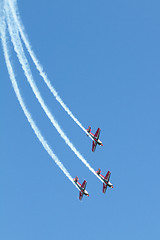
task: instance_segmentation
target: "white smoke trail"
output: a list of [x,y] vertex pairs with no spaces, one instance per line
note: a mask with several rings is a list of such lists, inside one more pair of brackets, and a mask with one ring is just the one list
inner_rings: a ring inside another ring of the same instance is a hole
[[86,130],[79,121],[73,114],[70,110],[62,100],[55,89],[51,84],[51,83],[47,77],[46,73],[44,72],[43,68],[36,57],[31,47],[31,45],[29,41],[26,36],[25,32],[24,27],[20,19],[20,15],[18,11],[17,2],[16,0],[15,1],[15,7],[11,0],[7,0],[9,7],[8,11],[11,13],[18,28],[25,45],[36,67],[44,81],[49,89],[56,99],[67,113],[88,136],[92,139],[91,137]]
[[21,107],[24,113],[34,132],[44,148],[54,161],[63,172],[66,176],[76,187],[79,190],[77,186],[74,182],[73,179],[67,170],[63,165],[58,158],[53,152],[39,130],[32,118],[30,113],[27,109],[24,102],[17,84],[12,66],[10,60],[9,56],[7,43],[6,38],[6,26],[4,21],[4,19],[2,24],[1,22],[1,28],[0,26],[1,34],[1,40],[6,63],[8,70],[9,74],[12,84],[14,90]]
[[5,7],[6,10],[7,22],[11,38],[14,48],[15,51],[24,71],[26,77],[37,99],[41,105],[43,109],[53,125],[56,129],[65,142],[77,156],[88,168],[94,175],[102,181],[100,177],[95,173],[95,171],[84,158],[74,146],[70,141],[61,128],[58,123],[54,118],[53,116],[44,102],[38,89],[33,79],[32,74],[30,69],[29,64],[25,56],[25,54],[23,50],[23,47],[20,40],[17,29],[15,27],[14,22],[11,15],[9,15],[8,9],[9,8]]

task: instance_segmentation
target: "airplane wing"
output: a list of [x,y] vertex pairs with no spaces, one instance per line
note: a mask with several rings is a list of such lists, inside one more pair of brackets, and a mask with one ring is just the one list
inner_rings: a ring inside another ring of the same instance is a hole
[[108,171],[105,177],[105,178],[107,181],[108,182],[110,177],[111,173],[112,172]]
[[79,200],[82,200],[83,196],[83,192],[81,190],[79,193]]
[[103,183],[103,193],[105,193],[107,188],[107,185]]
[[98,128],[94,136],[98,141],[99,137],[101,129],[99,128]]
[[93,141],[92,148],[92,152],[94,152],[96,148],[97,142]]
[[84,190],[86,187],[87,181],[85,179],[81,186]]

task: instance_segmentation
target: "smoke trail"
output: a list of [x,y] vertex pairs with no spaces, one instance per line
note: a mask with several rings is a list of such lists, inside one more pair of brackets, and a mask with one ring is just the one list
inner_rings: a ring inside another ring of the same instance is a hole
[[95,171],[88,163],[84,158],[78,151],[70,141],[68,137],[65,134],[59,125],[57,121],[56,121],[46,105],[45,104],[37,87],[33,79],[31,71],[27,60],[25,56],[21,42],[17,31],[12,20],[8,14],[8,9],[6,8],[7,23],[8,25],[9,31],[14,48],[17,54],[17,56],[21,64],[24,71],[26,77],[37,99],[41,105],[43,109],[53,125],[56,129],[60,135],[64,140],[66,143],[77,156],[89,169],[92,173],[102,181],[100,177],[95,173]]
[[46,73],[43,70],[43,68],[36,57],[26,36],[23,24],[21,22],[20,18],[20,14],[19,14],[16,0],[15,1],[15,7],[12,1],[8,0],[9,9],[8,10],[12,15],[16,24],[17,25],[23,41],[36,67],[44,81],[49,89],[56,99],[67,113],[88,136],[92,139],[91,137],[86,130],[78,120],[72,113],[70,110],[62,100],[55,89],[51,84],[51,83],[47,77]]
[[8,70],[11,82],[12,82],[12,85],[18,100],[26,117],[32,128],[37,137],[43,146],[44,148],[54,161],[63,172],[66,176],[76,187],[78,189],[77,185],[74,183],[73,179],[67,170],[63,165],[58,158],[53,152],[44,138],[33,120],[31,116],[31,115],[27,109],[23,100],[19,89],[17,84],[12,66],[10,61],[9,56],[6,38],[6,26],[4,21],[4,19],[2,24],[1,22],[1,40],[6,63]]

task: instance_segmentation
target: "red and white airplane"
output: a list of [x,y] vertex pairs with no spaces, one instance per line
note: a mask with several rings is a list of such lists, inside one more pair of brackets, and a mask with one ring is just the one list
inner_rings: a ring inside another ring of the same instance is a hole
[[79,200],[82,200],[83,197],[83,193],[84,194],[89,197],[89,195],[87,191],[85,190],[87,182],[85,179],[84,181],[81,185],[78,181],[80,179],[76,176],[77,177],[72,180],[75,182],[79,189],[80,190],[79,195]]
[[97,172],[96,170],[97,175],[103,180],[103,193],[105,193],[108,185],[110,188],[113,188],[113,186],[111,182],[109,182],[110,177],[111,173],[109,170],[104,178],[103,174],[102,176],[101,173],[101,169],[99,168]]
[[93,140],[92,148],[92,152],[94,152],[96,148],[97,144],[101,146],[103,146],[102,142],[99,140],[99,137],[101,129],[99,127],[97,130],[95,134],[91,133],[91,128],[89,125],[88,129],[86,129],[88,133],[91,137]]

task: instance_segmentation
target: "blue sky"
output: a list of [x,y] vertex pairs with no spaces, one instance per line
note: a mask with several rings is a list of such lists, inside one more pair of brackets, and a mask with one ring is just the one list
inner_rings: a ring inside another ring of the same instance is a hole
[[1,229],[0,238],[4,240],[53,239],[110,239],[159,239],[160,211],[159,207],[160,197],[159,189],[160,149],[160,114],[159,110],[160,96],[160,17],[159,12],[160,4],[157,0],[121,1],[47,1],[17,1],[22,20],[34,51],[53,85],[74,114],[87,129],[90,124],[94,133],[99,126],[102,130],[100,138],[104,144],[103,148],[97,147],[95,154],[91,152],[91,141],[79,127],[68,116],[52,96],[37,72],[27,52],[28,57],[35,80],[49,108],[66,134],[95,170],[100,167],[104,175],[109,169],[114,189],[108,189],[105,196],[102,192],[102,183],[85,167],[64,142],[50,123],[33,94],[24,76],[22,69],[10,43],[10,53],[19,86],[25,102],[42,133],[54,151],[73,177],[78,176],[80,181],[87,180],[87,191],[91,194],[89,198],[84,197],[82,203],[78,199],[78,191],[55,164],[38,141],[24,115],[17,100],[10,81],[3,55],[2,46],[0,50],[1,78],[0,98],[1,114],[1,135],[0,187],[1,191],[0,204],[0,221]]

